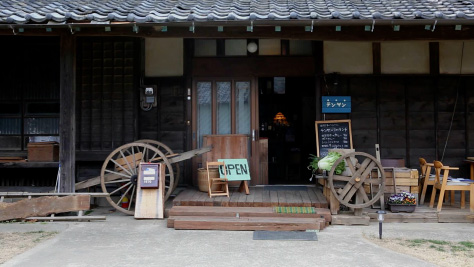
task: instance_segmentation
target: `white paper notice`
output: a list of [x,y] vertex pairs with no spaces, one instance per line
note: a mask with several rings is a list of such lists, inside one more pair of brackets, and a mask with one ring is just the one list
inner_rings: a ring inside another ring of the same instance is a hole
[[143,174],[146,175],[155,175],[155,169],[151,168],[146,168],[148,169],[145,169]]

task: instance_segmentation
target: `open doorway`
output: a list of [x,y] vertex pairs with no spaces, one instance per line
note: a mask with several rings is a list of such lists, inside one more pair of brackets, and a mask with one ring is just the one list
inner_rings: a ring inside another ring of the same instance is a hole
[[310,183],[311,172],[307,168],[309,161],[309,154],[316,154],[315,129],[314,123],[316,116],[315,93],[315,82],[314,77],[263,77],[259,79],[259,112],[260,138],[268,138],[268,174],[269,184],[306,184]]

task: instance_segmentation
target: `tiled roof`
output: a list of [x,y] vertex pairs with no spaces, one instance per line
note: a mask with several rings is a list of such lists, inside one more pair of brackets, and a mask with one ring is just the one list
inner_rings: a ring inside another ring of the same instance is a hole
[[0,23],[6,24],[46,23],[50,21],[62,23],[85,22],[113,22],[160,23],[190,21],[237,21],[260,20],[320,20],[341,19],[345,20],[362,19],[474,19],[474,0],[330,0],[0,0]]

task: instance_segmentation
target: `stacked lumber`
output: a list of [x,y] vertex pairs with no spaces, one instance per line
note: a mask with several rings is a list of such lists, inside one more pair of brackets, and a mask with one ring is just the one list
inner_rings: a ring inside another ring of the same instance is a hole
[[328,209],[320,208],[311,208],[315,213],[279,213],[272,207],[226,207],[204,206],[175,206],[170,209],[168,223],[169,228],[193,230],[243,230],[290,231],[323,230],[331,220],[331,215]]
[[[417,169],[402,168],[384,168],[385,174],[385,187],[384,194],[386,199],[391,195],[395,193],[408,192],[414,194],[418,201],[418,194],[420,191],[419,178],[419,174]],[[370,186],[366,184],[364,186],[366,193],[370,193]],[[374,187],[372,189],[374,193],[378,192],[378,188]],[[377,173],[373,172],[372,175],[377,177]]]

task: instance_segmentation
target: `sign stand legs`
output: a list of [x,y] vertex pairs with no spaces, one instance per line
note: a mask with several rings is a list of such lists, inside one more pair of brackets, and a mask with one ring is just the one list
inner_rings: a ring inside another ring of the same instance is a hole
[[248,194],[249,196],[249,191],[248,184],[246,180],[244,180],[242,181],[241,182],[238,190],[241,194],[244,190],[247,196]]

